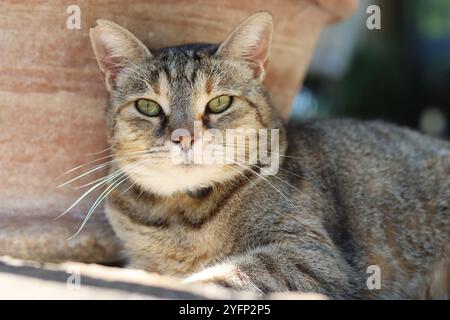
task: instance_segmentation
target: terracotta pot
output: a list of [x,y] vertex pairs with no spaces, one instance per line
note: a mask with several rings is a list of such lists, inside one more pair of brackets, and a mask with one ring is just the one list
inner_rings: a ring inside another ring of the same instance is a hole
[[55,187],[68,176],[59,177],[64,171],[106,154],[90,155],[106,148],[104,130],[104,110],[106,94],[90,44],[88,31],[98,18],[110,19],[126,27],[152,48],[194,42],[220,42],[234,26],[251,13],[258,10],[270,10],[274,15],[275,31],[269,71],[266,82],[275,104],[284,118],[288,117],[292,100],[302,80],[321,28],[329,22],[339,20],[351,14],[356,6],[355,0],[323,0],[185,1],[141,0],[129,2],[114,0],[91,1],[83,0],[74,1],[81,9],[81,30],[68,30],[66,26],[67,8],[73,1],[46,1],[2,0],[0,10],[3,14],[0,22],[0,253],[17,257],[50,261],[71,259],[85,261],[108,262],[116,260],[119,247],[100,210],[95,213],[81,233],[71,241],[65,240],[77,230],[88,207],[95,200],[94,196],[89,197],[60,220],[52,220],[81,195],[82,191]]

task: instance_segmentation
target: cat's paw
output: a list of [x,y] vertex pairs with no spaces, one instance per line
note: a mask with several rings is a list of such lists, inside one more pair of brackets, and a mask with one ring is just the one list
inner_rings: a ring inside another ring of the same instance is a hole
[[188,277],[183,281],[186,283],[206,283],[218,285],[229,289],[249,291],[256,294],[261,295],[266,293],[254,283],[248,275],[237,267],[231,264],[223,264],[217,266],[211,267],[203,270]]

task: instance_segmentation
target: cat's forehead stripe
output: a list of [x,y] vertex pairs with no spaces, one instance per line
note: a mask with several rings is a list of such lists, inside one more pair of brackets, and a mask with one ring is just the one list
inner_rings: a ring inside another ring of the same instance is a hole
[[168,77],[166,73],[167,72],[160,72],[158,78],[157,85],[155,86],[159,87],[159,97],[161,104],[161,106],[163,110],[166,115],[170,115],[171,111],[170,106],[170,102],[171,98],[170,93],[170,86]]
[[[188,57],[186,54],[177,56],[171,54],[171,59],[163,59],[163,64],[157,82],[153,87],[153,91],[156,93],[155,87],[159,87],[159,97],[166,99],[167,103],[162,106],[165,113],[169,114],[174,112],[170,109],[178,110],[186,116],[194,118],[199,118],[204,112],[205,106],[208,101],[206,96],[211,93],[215,82],[210,77],[206,78],[198,59],[193,59],[194,53],[190,52]],[[193,112],[190,112],[190,106],[194,106]],[[182,72],[177,72],[177,69],[184,71]],[[187,113],[193,113],[188,115]]]

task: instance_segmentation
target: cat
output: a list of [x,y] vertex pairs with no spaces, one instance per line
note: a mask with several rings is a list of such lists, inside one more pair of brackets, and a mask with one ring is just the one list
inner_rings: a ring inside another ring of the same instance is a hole
[[[262,11],[253,14],[235,28],[221,44],[197,44],[151,50],[127,30],[110,21],[100,19],[90,31],[91,42],[109,95],[107,110],[107,136],[114,160],[107,180],[106,214],[117,236],[122,240],[130,267],[179,277],[189,283],[211,283],[237,290],[247,290],[263,295],[273,292],[288,291],[314,292],[335,299],[448,298],[450,285],[449,233],[450,229],[450,143],[380,121],[368,122],[345,119],[315,120],[284,124],[272,106],[263,82],[267,70],[273,29],[272,14]],[[201,141],[193,133],[196,122],[202,132],[211,129],[223,134],[228,129],[278,130],[276,152],[271,143],[267,152],[280,156],[277,174],[265,174],[259,160],[243,162],[251,151],[246,133],[242,133],[245,144],[211,142],[203,144],[221,146],[228,150],[244,150],[244,157],[229,163],[205,164],[193,163],[188,156]],[[173,154],[179,154],[180,162],[174,163]],[[183,134],[172,134],[182,128]]]

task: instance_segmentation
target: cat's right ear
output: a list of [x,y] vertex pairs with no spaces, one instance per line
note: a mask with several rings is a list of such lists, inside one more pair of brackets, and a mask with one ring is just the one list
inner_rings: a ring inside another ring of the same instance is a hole
[[128,63],[137,63],[143,59],[152,56],[150,52],[146,46],[132,34],[127,30],[120,26],[108,20],[97,20],[97,26],[89,30],[90,37],[94,52],[105,82],[106,87],[109,93],[115,88],[117,75],[126,67]]
[[234,30],[222,44],[218,48],[216,55],[225,59],[233,59],[242,61],[248,65],[254,72],[254,76],[261,81],[264,79],[268,66],[269,55],[273,31],[272,15],[266,11],[260,11],[250,16],[234,29]]

